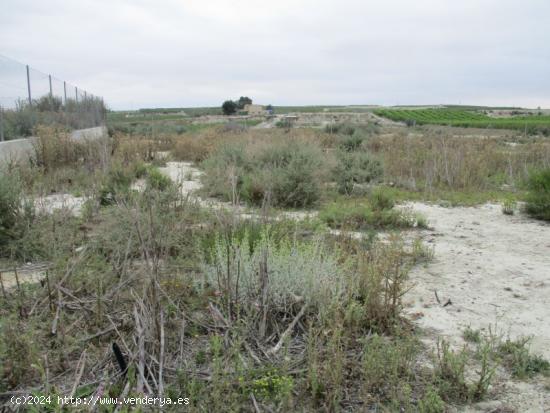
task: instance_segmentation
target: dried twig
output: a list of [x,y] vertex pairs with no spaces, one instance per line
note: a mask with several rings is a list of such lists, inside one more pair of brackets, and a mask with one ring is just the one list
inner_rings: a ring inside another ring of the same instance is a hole
[[303,315],[304,315],[307,308],[307,304],[304,304],[299,312],[291,323],[281,336],[279,340],[276,345],[267,351],[268,354],[275,354],[280,350],[286,339],[291,333],[295,326]]
[[254,408],[256,413],[260,413],[261,411],[259,407],[255,397],[253,393],[250,393],[250,397],[253,403]]
[[182,318],[181,323],[180,342],[179,359],[180,365],[183,360],[184,346],[186,322],[185,318]]
[[79,359],[76,369],[77,372],[73,386],[69,396],[71,398],[73,397],[76,391],[81,380],[86,362],[86,350],[84,350]]
[[5,289],[2,276],[2,272],[0,272],[0,285],[4,299],[7,299],[7,295]]
[[58,299],[56,311],[52,324],[51,331],[51,335],[54,336],[57,334],[57,328],[60,316],[61,309],[62,305],[61,296],[60,290],[58,290]]
[[260,263],[259,274],[260,279],[260,283],[262,287],[262,301],[261,305],[262,311],[262,318],[259,331],[260,335],[260,339],[265,337],[267,319],[267,315],[268,307],[267,309],[268,284],[267,252],[265,248],[262,254],[262,259]]
[[434,290],[434,292],[436,299],[439,305],[440,303],[441,305],[441,302],[438,295],[437,290]]
[[213,317],[216,321],[220,321],[223,325],[223,327],[229,327],[229,323],[228,322],[219,309],[211,302],[209,304],[209,308],[211,313]]
[[104,335],[109,333],[114,330],[115,330],[115,326],[113,325],[109,327],[92,335],[87,336],[81,339],[80,340],[80,341],[85,342]]
[[161,399],[164,393],[163,376],[163,369],[165,344],[164,327],[164,318],[163,311],[161,308],[160,313],[160,343],[159,364],[159,368],[158,391],[158,395]]
[[143,330],[140,318],[136,308],[134,305],[134,313],[136,328],[136,333],[138,340],[138,370],[139,374],[137,386],[137,393],[143,393],[145,377],[145,346],[144,339]]

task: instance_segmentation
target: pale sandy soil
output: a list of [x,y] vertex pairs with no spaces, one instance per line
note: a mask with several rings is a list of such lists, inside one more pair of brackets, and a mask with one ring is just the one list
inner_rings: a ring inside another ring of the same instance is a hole
[[17,281],[21,284],[26,283],[37,283],[44,279],[49,265],[48,263],[42,263],[28,263],[15,269],[12,267],[6,267],[0,264],[0,279],[2,288],[6,290],[12,288],[17,288]]
[[35,198],[34,203],[35,203],[35,207],[39,213],[51,213],[56,210],[65,210],[71,214],[77,216],[81,213],[82,206],[86,200],[84,197],[77,197],[70,194],[53,194],[47,196]]
[[[433,344],[439,335],[457,346],[463,345],[462,332],[467,327],[485,330],[496,328],[499,333],[514,338],[525,336],[532,336],[531,350],[550,359],[550,225],[530,219],[522,215],[507,216],[502,213],[500,205],[489,204],[478,207],[447,208],[419,203],[411,203],[412,208],[426,215],[433,230],[420,232],[424,241],[435,246],[435,259],[426,266],[417,267],[410,273],[414,288],[406,295],[407,312],[416,319],[416,323],[427,333],[427,342]],[[504,380],[494,386],[496,402],[481,405],[481,411],[493,411],[498,403],[513,406],[519,412],[539,412],[550,411],[550,394],[543,379],[537,378],[526,383]],[[443,306],[450,298],[452,305]],[[474,406],[465,410],[479,411]],[[441,303],[436,300],[436,290]]]

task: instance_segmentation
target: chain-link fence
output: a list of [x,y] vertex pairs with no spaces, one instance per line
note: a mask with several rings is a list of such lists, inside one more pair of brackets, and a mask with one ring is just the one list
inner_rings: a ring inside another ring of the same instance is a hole
[[38,124],[55,125],[61,125],[70,129],[84,129],[103,125],[106,112],[103,99],[64,81],[8,58],[0,55],[0,141],[23,137],[32,136],[35,128]]

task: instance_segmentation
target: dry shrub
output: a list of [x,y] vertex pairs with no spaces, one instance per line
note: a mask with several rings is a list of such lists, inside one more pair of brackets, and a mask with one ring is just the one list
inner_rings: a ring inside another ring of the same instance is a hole
[[201,130],[191,134],[176,136],[174,140],[175,142],[171,152],[174,158],[182,161],[201,162],[208,158],[220,145],[232,142],[239,142],[248,138],[250,135],[245,129],[236,129],[228,128],[226,124]]
[[505,183],[513,184],[523,181],[532,167],[550,165],[550,143],[541,140],[515,145],[494,138],[472,137],[455,137],[445,135],[439,132],[413,137],[402,133],[387,137],[372,137],[368,144],[369,149],[379,153],[383,160],[386,178],[400,183],[408,181],[423,184],[426,189],[441,187],[457,190],[471,189],[476,190],[490,189]]
[[195,135],[183,135],[178,138],[171,152],[174,158],[182,161],[201,162],[207,158],[212,150],[212,141]]
[[404,250],[403,240],[399,238],[392,238],[389,243],[376,243],[369,253],[362,254],[359,259],[357,273],[353,290],[357,295],[356,299],[363,304],[366,320],[370,326],[383,330],[391,329],[400,316],[402,308],[402,298],[407,290],[408,274],[411,264]]
[[150,161],[154,156],[155,148],[153,142],[148,138],[141,136],[132,136],[116,133],[114,136],[114,153],[117,159],[125,165],[127,165],[134,161]]
[[84,166],[91,170],[99,166],[106,167],[109,159],[109,145],[107,139],[81,140],[77,141],[72,139],[67,131],[60,128],[45,126],[39,126],[36,130],[38,138],[34,146],[34,161],[36,165],[43,168],[46,172],[69,166]]

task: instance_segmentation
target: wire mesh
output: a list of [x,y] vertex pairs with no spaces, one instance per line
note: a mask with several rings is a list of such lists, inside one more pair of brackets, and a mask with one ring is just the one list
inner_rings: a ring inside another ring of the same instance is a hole
[[9,58],[0,55],[0,140],[7,140],[24,137],[32,136],[37,126],[42,124],[59,126],[69,129],[82,129],[103,125],[105,120],[105,109],[103,99],[93,95],[87,91],[74,85]]

